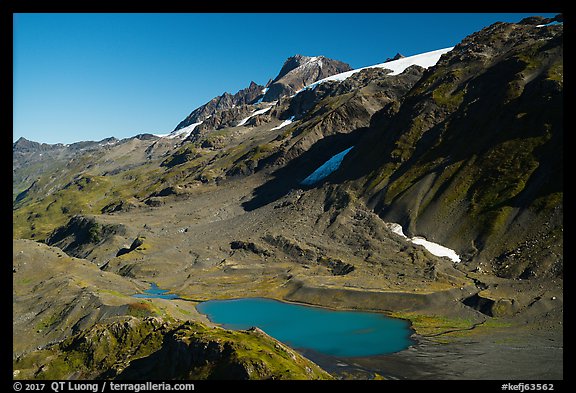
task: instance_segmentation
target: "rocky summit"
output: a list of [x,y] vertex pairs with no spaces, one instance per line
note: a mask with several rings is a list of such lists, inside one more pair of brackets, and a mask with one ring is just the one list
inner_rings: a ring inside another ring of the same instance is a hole
[[[171,133],[52,146],[22,139],[13,144],[13,376],[22,379],[514,379],[563,379],[563,21],[558,18],[528,18],[516,23],[496,23],[466,37],[454,47],[413,57],[394,56],[375,66],[354,70],[345,63],[319,56],[291,56],[265,87],[254,82],[234,94],[226,93],[195,109]],[[201,301],[242,297],[264,297],[330,308],[379,312],[411,322],[413,345],[399,353],[350,359],[293,349],[258,329],[228,330],[215,325],[194,307]],[[179,295],[173,299],[133,297],[152,283]]]

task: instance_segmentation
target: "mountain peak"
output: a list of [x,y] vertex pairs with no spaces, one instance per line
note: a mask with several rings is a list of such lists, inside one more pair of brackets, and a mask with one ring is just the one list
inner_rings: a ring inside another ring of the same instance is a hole
[[398,52],[394,57],[390,58],[388,58],[383,62],[389,62],[397,60],[404,58],[406,57]]
[[27,139],[23,137],[21,137],[15,142],[13,142],[13,151],[35,151],[45,149],[48,145],[33,141]]
[[13,142],[13,146],[24,144],[32,142],[23,137],[20,137],[17,141]]
[[[278,75],[273,79],[272,83],[278,81],[289,73],[304,65],[315,62],[322,59],[327,59],[323,56],[308,56],[297,54],[288,58],[284,63]],[[328,59],[330,61],[334,60]],[[322,65],[320,63],[320,68]]]
[[266,102],[274,101],[284,96],[291,95],[305,86],[332,75],[348,71],[353,69],[348,64],[340,61],[331,59],[324,56],[306,56],[297,54],[288,58],[284,63],[278,75],[272,81],[269,85],[269,89],[264,96],[262,100]]

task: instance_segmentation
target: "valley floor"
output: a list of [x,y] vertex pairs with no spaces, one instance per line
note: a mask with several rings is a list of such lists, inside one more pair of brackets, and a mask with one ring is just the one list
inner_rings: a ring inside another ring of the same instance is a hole
[[[210,299],[261,296],[340,309],[353,309],[385,312],[412,321],[417,343],[408,349],[391,355],[362,358],[335,359],[304,351],[304,355],[341,379],[371,379],[379,376],[391,379],[563,379],[563,280],[509,280],[467,271],[464,265],[435,257],[388,230],[380,219],[357,203],[335,212],[323,207],[327,196],[320,190],[292,191],[253,211],[245,211],[241,205],[254,197],[250,191],[258,187],[249,180],[191,190],[188,195],[167,196],[160,207],[147,207],[95,217],[101,224],[123,224],[127,235],[114,237],[92,249],[84,259],[70,258],[56,248],[25,240],[14,240],[14,356],[59,340],[81,327],[113,315],[134,311],[135,299],[130,295],[147,288],[151,281],[180,295],[184,300],[146,299],[144,304],[150,309],[180,319],[190,319],[210,324],[194,307],[197,302]],[[462,302],[476,295],[494,301],[493,316],[476,304]],[[118,250],[129,247],[134,238],[144,239],[140,247],[119,256]],[[355,268],[343,271],[336,269],[348,264]]]

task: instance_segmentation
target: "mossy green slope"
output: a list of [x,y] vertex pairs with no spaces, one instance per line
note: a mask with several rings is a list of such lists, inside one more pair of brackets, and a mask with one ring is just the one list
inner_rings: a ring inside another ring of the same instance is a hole
[[[435,67],[428,69],[400,106],[386,108],[375,115],[370,133],[343,161],[341,179],[353,179],[344,187],[353,189],[385,220],[401,223],[411,235],[424,235],[429,239],[455,249],[467,260],[488,261],[497,274],[508,277],[562,274],[563,130],[563,26],[554,25],[543,28],[509,23],[497,23],[465,39],[442,58]],[[510,259],[508,255],[521,253],[521,258]]]
[[313,363],[258,329],[243,331],[231,331],[216,327],[211,328],[196,322],[181,322],[153,317],[140,318],[132,317],[120,317],[114,321],[95,325],[49,348],[24,355],[14,361],[13,367],[18,378],[27,379],[143,379],[283,379],[333,379],[330,375]]

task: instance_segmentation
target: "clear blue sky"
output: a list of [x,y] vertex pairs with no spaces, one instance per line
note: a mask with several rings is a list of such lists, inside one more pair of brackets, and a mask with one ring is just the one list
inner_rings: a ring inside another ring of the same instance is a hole
[[[168,133],[194,109],[226,91],[232,93],[248,86],[251,80],[263,85],[276,76],[286,58],[295,54],[314,56],[321,55],[346,62],[354,68],[380,63],[399,52],[406,56],[453,46],[470,34],[497,21],[515,22],[534,14],[518,13],[377,14],[341,13],[315,14],[264,13],[250,14],[146,14],[78,13],[14,14],[13,141],[22,136],[31,140],[48,143],[70,143],[83,140],[99,140],[112,136],[120,139],[142,133]],[[550,18],[555,14],[539,14]]]

